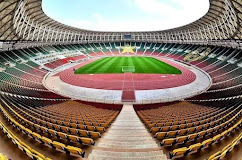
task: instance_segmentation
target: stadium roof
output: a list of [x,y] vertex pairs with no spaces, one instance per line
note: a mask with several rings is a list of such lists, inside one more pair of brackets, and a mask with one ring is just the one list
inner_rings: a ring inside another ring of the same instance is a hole
[[[28,46],[28,44],[34,45],[79,43],[114,41],[145,41],[160,42],[183,43],[214,44],[221,45],[225,44],[234,47],[241,47],[241,42],[236,40],[242,40],[242,0],[210,0],[210,7],[208,13],[204,16],[196,21],[187,25],[177,28],[159,31],[135,32],[103,32],[80,29],[62,24],[52,19],[45,14],[42,9],[42,0],[2,0],[0,3],[0,11],[1,19],[0,28],[1,26],[0,35],[0,41],[8,41],[9,47],[5,42],[2,48],[8,48],[8,49]],[[123,35],[131,35],[131,39],[125,39]]]

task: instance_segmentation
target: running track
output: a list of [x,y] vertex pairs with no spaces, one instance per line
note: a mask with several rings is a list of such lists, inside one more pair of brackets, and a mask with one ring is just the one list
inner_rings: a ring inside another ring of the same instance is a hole
[[[182,71],[182,75],[162,74],[137,74],[133,73],[133,79],[134,89],[137,90],[146,90],[163,89],[176,87],[188,84],[192,82],[196,79],[196,75],[191,71],[173,62],[163,58],[156,58],[179,69]],[[99,89],[112,90],[123,90],[124,74],[96,74],[92,75],[86,74],[87,75],[79,74],[75,75],[73,72],[73,68],[69,68],[55,75],[55,76],[59,76],[62,81],[69,84],[82,87]],[[79,68],[83,66],[96,60],[97,59],[95,59],[80,64],[76,66],[75,67],[75,68]]]

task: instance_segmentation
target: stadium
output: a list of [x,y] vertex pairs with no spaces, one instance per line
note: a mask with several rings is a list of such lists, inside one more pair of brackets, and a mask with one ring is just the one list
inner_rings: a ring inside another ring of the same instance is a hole
[[42,0],[0,0],[0,7],[0,131],[0,160],[79,160],[83,159],[94,160],[198,160],[242,160],[242,154],[242,9],[242,0],[209,0],[209,8],[206,14],[192,23],[175,28],[153,31],[98,31],[90,29],[81,29],[61,23],[49,17],[43,10]]

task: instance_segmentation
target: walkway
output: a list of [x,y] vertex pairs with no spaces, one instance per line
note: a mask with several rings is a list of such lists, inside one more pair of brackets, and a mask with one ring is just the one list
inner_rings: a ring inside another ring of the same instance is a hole
[[122,90],[122,102],[135,102],[135,91],[133,78],[133,74],[131,73],[124,73],[123,87]]
[[120,113],[115,121],[111,126],[107,133],[104,135],[93,149],[88,158],[88,160],[104,160],[108,159],[113,160],[124,160],[128,159],[133,160],[167,160],[166,156],[152,137],[148,132],[138,117],[132,105],[124,105]]

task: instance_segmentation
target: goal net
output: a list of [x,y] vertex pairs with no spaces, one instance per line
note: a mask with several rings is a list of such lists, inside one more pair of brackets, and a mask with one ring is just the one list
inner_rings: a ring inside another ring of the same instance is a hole
[[133,66],[122,66],[122,72],[135,72],[135,67]]

